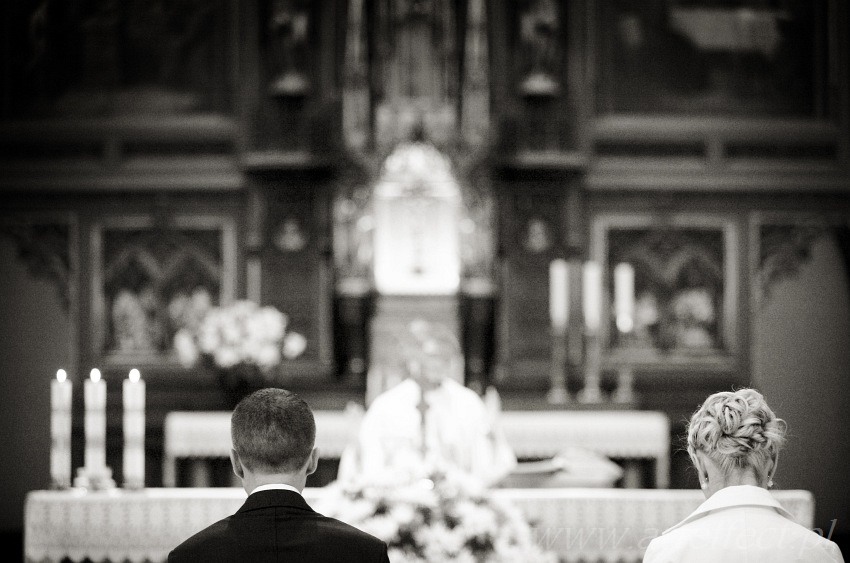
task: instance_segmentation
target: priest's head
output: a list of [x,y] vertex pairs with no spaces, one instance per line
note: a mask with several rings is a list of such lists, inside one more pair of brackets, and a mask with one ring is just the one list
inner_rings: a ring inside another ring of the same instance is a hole
[[432,389],[437,387],[447,378],[462,379],[462,355],[457,340],[448,328],[444,325],[418,319],[413,321],[408,325],[406,351],[406,364],[409,377],[415,381],[424,389]]
[[231,435],[232,439],[231,458],[234,472],[242,479],[245,490],[249,493],[258,486],[265,484],[286,483],[300,490],[305,486],[307,476],[315,471],[318,460],[318,450],[314,446],[316,430],[314,417],[307,403],[296,394],[283,389],[265,388],[254,392],[240,401],[231,416]]

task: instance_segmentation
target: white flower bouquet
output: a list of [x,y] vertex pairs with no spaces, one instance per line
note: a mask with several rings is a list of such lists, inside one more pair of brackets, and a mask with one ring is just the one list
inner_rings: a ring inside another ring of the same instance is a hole
[[556,555],[542,550],[534,540],[531,528],[517,508],[508,503],[490,498],[483,489],[456,476],[437,473],[404,486],[391,485],[379,486],[372,482],[337,484],[330,485],[334,493],[317,506],[324,514],[339,519],[386,541],[389,547],[389,558],[392,563],[454,562],[535,563],[556,563]]
[[287,330],[288,317],[272,306],[261,306],[249,300],[240,300],[221,307],[209,307],[194,326],[187,326],[177,331],[174,338],[174,346],[182,364],[188,367],[196,364],[199,358],[211,362],[215,367],[225,370],[241,365],[256,366],[262,373],[271,374],[271,370],[282,362],[282,358],[295,359],[306,349],[306,340],[301,334]]

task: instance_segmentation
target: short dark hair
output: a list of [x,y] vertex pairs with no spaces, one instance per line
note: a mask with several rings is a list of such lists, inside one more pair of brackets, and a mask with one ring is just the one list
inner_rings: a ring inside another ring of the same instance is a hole
[[250,470],[271,473],[294,473],[304,466],[314,447],[316,429],[313,413],[305,401],[295,393],[280,388],[265,388],[254,392],[241,400],[233,411],[231,419],[231,434],[233,447],[243,464]]

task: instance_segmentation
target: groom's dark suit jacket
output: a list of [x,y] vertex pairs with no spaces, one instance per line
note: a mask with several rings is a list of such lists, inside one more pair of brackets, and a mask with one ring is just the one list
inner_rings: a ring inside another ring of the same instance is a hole
[[215,523],[186,540],[169,553],[168,561],[172,563],[206,561],[215,562],[297,562],[320,563],[342,562],[359,563],[388,563],[386,543],[349,525],[314,512],[299,493],[286,490],[267,490],[251,494],[241,508],[234,514]]

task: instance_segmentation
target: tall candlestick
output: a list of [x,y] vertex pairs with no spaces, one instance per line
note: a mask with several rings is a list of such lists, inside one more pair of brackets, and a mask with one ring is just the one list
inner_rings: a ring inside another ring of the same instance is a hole
[[123,381],[123,426],[124,438],[123,463],[124,485],[128,488],[144,488],[145,464],[144,439],[145,429],[145,382],[141,379],[139,369],[131,369],[128,378]]
[[582,289],[583,301],[583,312],[585,324],[585,328],[588,333],[595,333],[599,330],[601,315],[602,277],[600,265],[595,262],[589,261],[584,264],[583,273],[583,285]]
[[565,327],[560,328],[553,326],[552,335],[552,346],[550,372],[550,387],[547,393],[547,401],[552,404],[564,404],[568,402],[569,396],[566,385],[567,375],[567,335]]
[[84,382],[84,391],[85,413],[84,423],[85,437],[85,455],[84,460],[86,473],[90,475],[99,475],[105,473],[106,466],[105,459],[106,415],[106,383],[101,377],[101,372],[96,368],[91,370],[89,379]]
[[578,392],[577,397],[580,403],[598,403],[603,401],[603,397],[601,387],[601,344],[599,335],[595,332],[589,332],[585,334],[585,346],[584,387]]
[[554,259],[550,264],[549,273],[549,300],[550,318],[553,328],[563,331],[567,327],[569,315],[568,282],[568,265],[565,259]]
[[615,265],[614,272],[615,306],[615,316],[617,329],[622,333],[627,333],[631,332],[634,326],[634,308],[635,304],[634,287],[635,272],[632,265],[625,263]]
[[57,371],[56,378],[51,381],[51,453],[50,458],[52,486],[56,488],[68,488],[71,484],[72,471],[71,450],[72,383],[68,380],[66,371],[61,369]]

